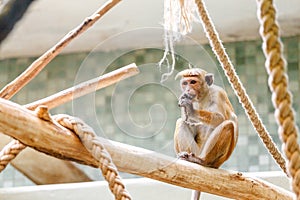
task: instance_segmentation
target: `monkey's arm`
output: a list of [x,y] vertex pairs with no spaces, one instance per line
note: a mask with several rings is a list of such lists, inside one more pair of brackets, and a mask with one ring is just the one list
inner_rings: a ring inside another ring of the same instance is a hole
[[214,127],[216,127],[222,123],[225,119],[223,115],[221,113],[217,112],[212,112],[205,110],[196,110],[197,114],[198,112],[198,116],[200,120],[200,121],[206,124],[210,125]]
[[174,148],[177,155],[180,151],[179,136],[179,131],[180,131],[179,129],[181,121],[180,123],[180,120],[182,119],[178,119],[176,123],[176,125],[174,133]]
[[200,151],[198,146],[194,138],[195,136],[194,127],[191,127],[186,124],[182,118],[179,118],[176,123],[176,126],[174,134],[174,147],[177,154],[181,152],[186,152],[190,153],[192,152],[196,153]]
[[187,120],[187,119],[192,120],[200,121],[211,126],[216,127],[222,123],[225,119],[225,117],[220,113],[222,112],[218,112],[219,102],[212,102],[212,106],[211,104],[209,110],[198,110],[193,107],[193,100],[194,96],[192,96],[186,93],[184,93],[180,96],[178,106],[183,107],[182,114],[182,119]]

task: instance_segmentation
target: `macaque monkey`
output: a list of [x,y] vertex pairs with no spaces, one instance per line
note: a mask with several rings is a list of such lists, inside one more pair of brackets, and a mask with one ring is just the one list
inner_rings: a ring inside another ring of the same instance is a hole
[[[178,104],[182,110],[181,118],[177,119],[174,137],[174,142],[175,150],[179,158],[202,165],[207,167],[218,168],[229,158],[237,142],[238,132],[237,118],[235,114],[232,106],[225,91],[220,87],[213,84],[213,75],[199,68],[195,68],[191,69],[187,69],[178,73],[175,79],[181,77],[180,85],[181,83],[182,94],[179,98],[179,102]],[[194,191],[193,193],[192,200],[198,200],[200,197],[200,191]]]

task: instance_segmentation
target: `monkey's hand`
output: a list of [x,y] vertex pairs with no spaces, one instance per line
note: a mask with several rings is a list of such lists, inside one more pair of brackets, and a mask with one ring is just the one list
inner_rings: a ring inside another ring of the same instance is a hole
[[183,93],[179,98],[178,106],[181,107],[186,107],[192,105],[192,99],[195,97],[186,93]]

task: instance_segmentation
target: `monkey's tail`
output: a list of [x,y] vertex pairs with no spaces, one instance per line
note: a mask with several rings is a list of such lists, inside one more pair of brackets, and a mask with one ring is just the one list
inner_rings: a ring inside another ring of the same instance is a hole
[[201,192],[199,191],[194,190],[192,193],[192,195],[191,200],[199,200],[200,198]]

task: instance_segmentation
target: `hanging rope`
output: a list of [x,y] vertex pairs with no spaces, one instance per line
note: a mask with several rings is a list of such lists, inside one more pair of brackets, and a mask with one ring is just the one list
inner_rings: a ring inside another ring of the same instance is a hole
[[69,129],[77,134],[83,144],[86,148],[93,156],[93,157],[99,161],[99,167],[101,170],[104,177],[108,183],[111,191],[114,195],[116,200],[131,200],[131,196],[127,191],[119,175],[116,167],[113,163],[110,154],[106,150],[102,144],[97,140],[97,136],[94,132],[92,128],[87,125],[80,119],[63,114],[61,114],[53,117],[59,124]]
[[14,140],[9,143],[1,150],[0,155],[0,174],[12,160],[24,149],[26,148],[26,146],[17,140]]
[[[164,44],[165,48],[163,57],[158,64],[159,69],[162,70],[163,63],[166,63],[167,67],[166,72],[162,74],[161,81],[162,82],[166,81],[173,73],[175,69],[175,65],[176,61],[174,45],[176,42],[181,40],[183,36],[192,31],[192,25],[190,22],[195,20],[196,8],[193,1],[183,0],[164,0],[164,16],[163,20],[164,32]],[[172,58],[169,60],[168,55]]]
[[257,0],[258,8],[258,17],[260,24],[260,33],[263,40],[263,49],[266,59],[265,66],[269,75],[269,87],[272,93],[272,100],[275,111],[275,116],[277,123],[279,126],[278,132],[283,143],[282,148],[289,162],[288,167],[288,171],[293,180],[292,181],[292,186],[293,190],[297,196],[297,199],[300,200],[300,150],[297,140],[298,130],[296,126],[294,112],[292,105],[292,95],[288,88],[288,79],[286,71],[286,62],[283,55],[282,50],[283,45],[282,44],[279,35],[279,27],[276,18],[276,11],[272,0]]
[[213,51],[221,65],[231,85],[243,106],[252,124],[270,153],[285,173],[287,173],[285,163],[285,161],[283,157],[270,136],[258,115],[240,80],[235,71],[234,67],[229,58],[214,26],[210,18],[207,10],[203,1],[201,0],[195,0],[198,8],[200,19],[206,33],[206,37],[207,37],[209,41]]

